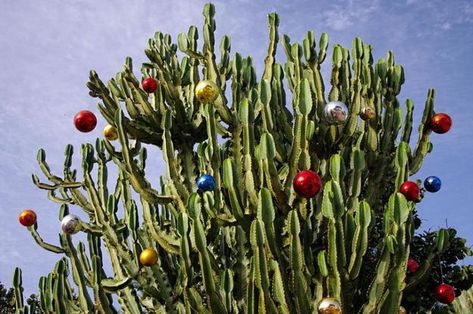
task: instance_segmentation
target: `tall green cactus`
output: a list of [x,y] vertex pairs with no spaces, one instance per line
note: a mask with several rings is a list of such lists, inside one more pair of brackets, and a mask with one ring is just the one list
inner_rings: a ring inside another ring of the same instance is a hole
[[[82,223],[82,231],[87,233],[88,246],[81,242],[74,244],[73,236],[62,234],[57,245],[43,242],[36,225],[29,228],[36,242],[45,249],[63,256],[49,275],[41,278],[39,285],[41,308],[45,313],[119,313],[118,307],[125,313],[315,313],[321,300],[330,296],[338,300],[344,313],[398,313],[406,289],[423,281],[435,258],[448,247],[444,232],[438,233],[436,246],[429,246],[431,253],[416,276],[406,278],[406,265],[417,220],[415,205],[398,192],[400,185],[419,170],[424,158],[432,149],[427,122],[434,113],[434,91],[429,90],[416,146],[412,150],[409,143],[413,126],[413,102],[407,99],[404,119],[398,98],[404,79],[403,67],[395,64],[392,52],[374,65],[371,46],[356,38],[351,50],[336,44],[333,49],[330,88],[327,95],[321,72],[328,50],[328,34],[321,33],[317,49],[315,32],[308,32],[302,43],[292,43],[286,34],[280,39],[287,59],[284,65],[276,62],[279,18],[275,13],[269,14],[269,43],[262,78],[258,81],[251,57],[244,58],[238,53],[230,58],[230,37],[222,37],[219,56],[215,52],[215,7],[208,3],[204,8],[203,47],[199,46],[197,27],[192,26],[173,43],[170,35],[157,32],[144,51],[150,60],[141,67],[142,76],[159,79],[159,88],[152,94],[144,93],[128,57],[123,70],[105,84],[93,70],[87,85],[92,96],[100,99],[99,109],[104,119],[118,130],[119,143],[115,144],[105,139],[82,146],[82,178],[72,166],[73,147],[67,145],[62,178],[52,173],[43,150],[38,153],[39,166],[49,183],[44,183],[34,174],[33,181],[41,189],[48,190],[48,198],[61,205],[59,219],[69,213],[68,205],[80,205],[88,219]],[[324,190],[312,199],[301,198],[293,191],[292,180],[299,171],[308,169],[319,172]],[[162,150],[167,172],[157,183],[146,174],[147,151],[142,143],[158,146]],[[350,113],[344,125],[331,125],[324,117],[323,108],[328,100],[339,100],[347,104]],[[213,103],[200,103],[194,93],[197,83],[205,79],[214,82],[222,91]],[[216,190],[203,192],[196,189],[196,178],[205,173],[211,174],[216,182]],[[21,271],[17,268],[14,281],[18,313],[29,312],[22,302]],[[159,258],[153,266],[140,265],[139,255],[146,247],[155,249]],[[107,172],[114,165],[119,175],[114,190],[110,189]],[[364,121],[358,116],[367,106],[375,113],[374,119]],[[104,253],[109,255],[111,273],[104,271]],[[408,309],[413,312],[421,308],[411,304]]]

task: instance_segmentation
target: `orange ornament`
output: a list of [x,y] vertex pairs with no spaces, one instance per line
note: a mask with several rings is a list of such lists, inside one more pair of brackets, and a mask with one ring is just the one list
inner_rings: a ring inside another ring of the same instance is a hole
[[19,216],[19,222],[24,226],[29,227],[35,224],[37,220],[37,216],[35,212],[33,210],[29,209],[22,211]]
[[145,248],[141,253],[139,258],[140,262],[143,266],[150,266],[154,265],[157,261],[158,258],[157,253],[153,248]]

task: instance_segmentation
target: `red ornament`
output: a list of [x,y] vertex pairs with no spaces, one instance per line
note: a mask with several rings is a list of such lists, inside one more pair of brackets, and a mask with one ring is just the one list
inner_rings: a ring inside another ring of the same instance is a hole
[[319,192],[321,188],[321,180],[319,176],[314,172],[309,170],[305,170],[298,173],[294,178],[293,183],[293,187],[296,193],[300,196],[306,198],[311,198],[315,196]]
[[158,84],[158,83],[154,78],[148,77],[142,80],[142,87],[145,92],[149,93],[153,93],[157,90]]
[[435,298],[440,302],[445,304],[449,304],[453,302],[455,298],[455,291],[454,287],[448,284],[442,283],[437,286],[435,290]]
[[407,262],[407,269],[409,273],[414,273],[418,270],[419,266],[419,264],[415,260],[410,258]]
[[430,123],[430,127],[434,133],[442,134],[448,132],[452,125],[452,120],[450,116],[444,113],[439,113],[432,116]]
[[420,190],[418,186],[415,182],[409,181],[405,181],[401,186],[399,191],[405,196],[407,200],[412,201],[418,201],[420,197]]
[[33,210],[29,209],[28,210],[24,210],[20,213],[19,218],[19,222],[24,226],[28,227],[33,225],[36,223],[37,219],[36,213]]
[[84,132],[88,132],[92,131],[95,127],[97,123],[97,120],[95,115],[90,111],[86,110],[83,110],[79,112],[74,116],[74,122],[75,126],[79,131]]

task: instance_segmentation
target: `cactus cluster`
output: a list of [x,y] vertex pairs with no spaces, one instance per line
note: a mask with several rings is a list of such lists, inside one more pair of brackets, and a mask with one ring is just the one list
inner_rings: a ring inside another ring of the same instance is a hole
[[[192,26],[173,43],[170,35],[157,32],[144,51],[150,60],[141,67],[142,76],[155,78],[159,83],[156,90],[149,94],[142,90],[129,57],[122,71],[105,84],[93,70],[90,74],[90,95],[100,99],[99,108],[104,119],[119,132],[116,146],[104,138],[82,146],[81,177],[72,166],[73,146],[67,145],[62,177],[52,173],[43,150],[39,150],[38,162],[48,184],[33,175],[34,184],[48,192],[49,199],[60,204],[60,219],[69,214],[69,205],[80,207],[87,218],[79,226],[87,235],[88,243],[74,243],[72,234],[60,234],[59,245],[43,242],[36,225],[28,227],[35,241],[45,249],[63,256],[49,275],[40,279],[40,306],[45,313],[119,313],[118,307],[125,313],[313,313],[323,298],[330,297],[338,300],[344,313],[398,313],[405,289],[416,285],[426,276],[434,258],[448,247],[448,232],[441,230],[435,235],[428,260],[413,277],[406,278],[406,266],[416,225],[415,204],[398,192],[400,185],[420,169],[424,157],[432,150],[428,121],[434,114],[434,90],[428,91],[415,148],[410,148],[414,103],[407,99],[404,114],[398,98],[404,79],[403,66],[395,64],[392,52],[374,64],[371,46],[356,37],[351,50],[336,44],[333,48],[329,93],[322,79],[321,67],[327,56],[328,34],[322,33],[317,41],[313,31],[309,31],[301,43],[292,43],[286,34],[280,38],[287,62],[279,64],[275,57],[279,39],[277,13],[269,14],[269,44],[262,77],[258,81],[252,58],[230,53],[230,37],[223,36],[216,53],[214,5],[204,6],[203,46],[199,47],[197,27]],[[318,172],[322,182],[322,191],[312,198],[300,198],[291,186],[295,175],[304,169]],[[161,148],[167,171],[159,183],[151,181],[146,172],[147,149],[143,143]],[[345,123],[337,126],[324,119],[324,105],[330,101],[342,101],[350,111]],[[212,82],[220,91],[214,101],[201,101],[195,96],[196,85],[205,80]],[[18,313],[29,313],[22,301],[21,271],[17,268],[14,279]],[[200,191],[195,182],[203,174],[211,175],[215,181],[214,191]],[[146,249],[157,251],[157,261],[147,266],[140,264],[140,253]],[[118,181],[108,184],[108,173],[110,165],[118,169]],[[109,255],[112,273],[104,271],[104,253]]]

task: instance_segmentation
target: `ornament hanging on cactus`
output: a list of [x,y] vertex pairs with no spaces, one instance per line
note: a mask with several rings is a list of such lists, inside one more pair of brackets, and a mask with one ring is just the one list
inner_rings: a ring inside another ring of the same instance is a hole
[[400,306],[399,310],[399,314],[407,314],[407,313],[406,309],[402,306]]
[[450,116],[444,113],[439,113],[432,116],[430,123],[430,127],[434,133],[442,134],[445,133],[449,131],[452,125],[452,120]]
[[96,116],[90,111],[86,110],[82,110],[75,115],[73,120],[74,122],[75,127],[81,132],[88,133],[86,132],[91,132],[96,127],[97,121]]
[[419,201],[420,197],[420,190],[418,185],[414,182],[410,181],[405,181],[401,186],[399,190],[406,198],[407,200],[412,201]]
[[440,190],[441,186],[441,179],[435,176],[428,176],[424,181],[424,187],[426,191],[434,193]]
[[216,185],[215,179],[211,175],[207,174],[206,174],[204,175],[203,175],[197,179],[197,185],[198,189],[204,192],[207,191],[211,191],[215,189]]
[[144,266],[150,266],[154,265],[157,261],[158,258],[157,253],[153,248],[145,248],[141,253],[139,257],[140,263]]
[[148,78],[143,79],[141,84],[144,91],[150,94],[150,93],[154,93],[157,89],[158,85],[158,81],[151,77],[146,77]]
[[80,219],[77,215],[69,214],[65,216],[64,217],[61,222],[61,228],[64,234],[70,235],[75,234],[81,230],[81,226],[82,224]]
[[200,81],[196,86],[195,91],[195,95],[197,99],[201,102],[206,103],[211,103],[215,101],[218,97],[220,92],[218,86],[213,82],[209,80],[203,80],[205,81]]
[[118,130],[113,126],[109,124],[105,127],[103,132],[104,136],[107,140],[112,141],[116,140],[118,137]]
[[407,267],[408,273],[414,273],[418,270],[419,266],[418,262],[413,259],[409,258],[407,262]]
[[317,173],[309,170],[305,170],[296,174],[293,181],[293,187],[295,191],[300,197],[307,198],[311,198],[315,196],[320,190],[322,185],[321,180]]
[[453,302],[455,298],[455,291],[454,287],[448,284],[442,283],[437,286],[435,290],[435,298],[440,302],[445,304],[449,304]]
[[339,302],[336,299],[332,298],[323,298],[318,307],[318,313],[323,314],[337,314],[342,313],[341,310],[341,306]]
[[373,119],[375,116],[375,112],[373,108],[369,107],[364,107],[359,114],[361,119],[366,121],[369,120]]
[[28,227],[29,227],[35,224],[37,220],[37,216],[35,212],[33,210],[29,209],[22,211],[19,216],[19,221],[23,226]]
[[345,122],[347,120],[349,112],[347,106],[343,103],[339,101],[332,101],[328,103],[327,103],[324,108],[324,116],[327,122],[331,124],[341,124]]

